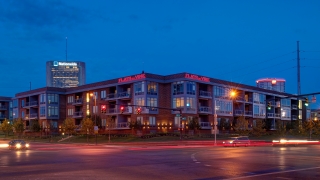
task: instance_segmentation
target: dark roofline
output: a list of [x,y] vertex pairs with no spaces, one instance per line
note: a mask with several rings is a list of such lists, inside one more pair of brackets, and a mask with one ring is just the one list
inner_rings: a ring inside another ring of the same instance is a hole
[[12,97],[8,97],[0,96],[0,101],[11,101]]
[[31,94],[45,91],[45,92],[49,91],[53,91],[65,93],[66,91],[67,90],[63,88],[51,87],[42,87],[44,88],[40,88],[32,90],[19,93],[16,94],[15,97],[23,96],[27,96]]

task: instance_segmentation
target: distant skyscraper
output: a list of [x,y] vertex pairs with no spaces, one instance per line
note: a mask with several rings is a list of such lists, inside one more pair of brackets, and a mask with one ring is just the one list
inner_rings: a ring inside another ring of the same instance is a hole
[[257,83],[257,87],[261,88],[266,89],[272,90],[280,92],[285,92],[285,79],[273,78],[266,78],[262,79],[258,79],[256,82]]
[[85,67],[85,63],[84,62],[74,61],[47,61],[46,66],[46,83],[48,87],[57,87],[64,88],[75,87],[86,84],[85,83],[86,75]]

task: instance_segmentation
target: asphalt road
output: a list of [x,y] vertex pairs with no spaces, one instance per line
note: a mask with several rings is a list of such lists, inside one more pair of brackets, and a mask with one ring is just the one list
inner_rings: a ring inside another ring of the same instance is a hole
[[185,146],[181,145],[171,146],[128,145],[124,146],[116,145],[63,145],[39,143],[33,143],[30,150],[25,150],[17,151],[4,148],[0,148],[0,179],[35,179],[39,180],[44,179],[133,179],[150,179],[154,180],[161,179],[196,179],[200,180],[219,179],[288,179],[320,179],[320,145],[314,145],[291,147],[275,147],[269,146],[247,147],[214,147],[211,145],[193,145]]

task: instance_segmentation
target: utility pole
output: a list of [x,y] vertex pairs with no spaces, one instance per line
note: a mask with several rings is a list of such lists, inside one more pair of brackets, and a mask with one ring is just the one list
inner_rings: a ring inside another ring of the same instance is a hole
[[300,77],[300,56],[299,52],[300,54],[299,45],[299,41],[297,41],[297,94],[300,95],[301,93]]

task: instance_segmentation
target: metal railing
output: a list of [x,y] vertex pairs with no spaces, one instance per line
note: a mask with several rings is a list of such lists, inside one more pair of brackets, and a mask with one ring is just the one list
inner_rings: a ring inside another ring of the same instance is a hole
[[274,117],[274,113],[267,113],[267,117],[269,118],[270,117]]
[[6,110],[7,108],[7,106],[0,106],[0,110]]
[[245,111],[245,115],[248,116],[252,116],[252,114],[253,116],[252,111]]
[[211,92],[207,91],[203,91],[201,89],[199,92],[199,96],[202,97],[212,97],[212,96]]
[[212,113],[212,111],[211,107],[201,106],[199,108],[199,112],[206,113]]
[[129,98],[130,97],[130,93],[126,92],[120,92],[122,93],[118,93],[117,96],[119,98]]
[[74,112],[73,115],[75,117],[82,117],[83,116],[83,112],[81,111],[77,112]]
[[26,101],[25,106],[37,106],[38,105],[38,101],[32,101],[31,102],[27,102]]
[[78,99],[75,99],[73,103],[71,104],[82,104],[83,102],[82,98]]
[[211,129],[211,123],[209,122],[200,122],[200,127],[203,129]]
[[235,110],[234,113],[236,115],[243,115],[243,111],[241,110]]

